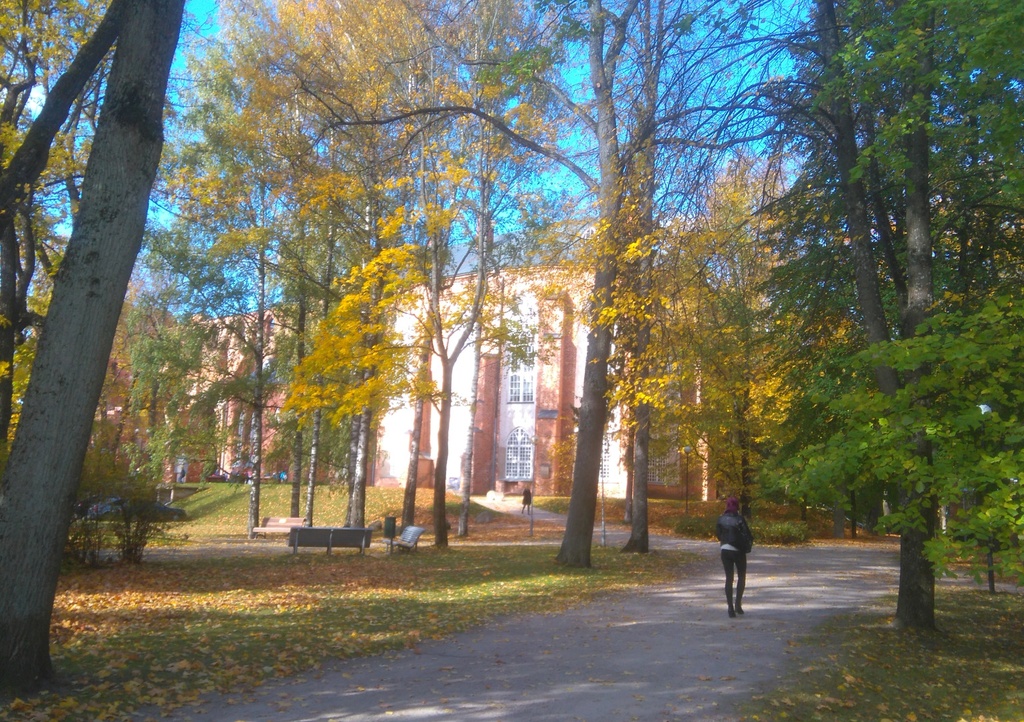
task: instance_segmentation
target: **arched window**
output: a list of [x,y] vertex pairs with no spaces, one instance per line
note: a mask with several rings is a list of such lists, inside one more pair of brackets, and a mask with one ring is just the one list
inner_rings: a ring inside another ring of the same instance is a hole
[[527,433],[521,428],[515,428],[509,436],[506,451],[506,464],[505,475],[507,480],[528,480],[533,478],[533,456],[534,448],[533,441]]

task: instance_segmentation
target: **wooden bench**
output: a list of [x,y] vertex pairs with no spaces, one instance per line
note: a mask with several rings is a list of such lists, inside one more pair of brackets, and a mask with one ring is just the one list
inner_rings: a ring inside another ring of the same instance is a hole
[[253,534],[264,534],[289,533],[292,528],[304,525],[305,521],[303,517],[264,517],[260,526],[252,528]]
[[340,547],[358,548],[361,554],[370,546],[372,529],[368,528],[340,527],[304,527],[300,526],[290,529],[289,544],[293,550],[293,554],[297,553],[299,547],[321,547],[326,548],[327,554],[331,554],[332,549]]
[[410,551],[416,548],[420,537],[425,532],[425,528],[411,525],[403,528],[401,535],[396,539],[386,539],[385,542],[388,546],[388,553],[391,553],[394,547]]

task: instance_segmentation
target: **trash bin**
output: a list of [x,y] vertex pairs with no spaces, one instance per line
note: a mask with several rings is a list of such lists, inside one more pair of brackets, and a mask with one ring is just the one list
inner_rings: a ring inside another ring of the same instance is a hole
[[396,517],[392,516],[384,516],[383,531],[383,535],[385,538],[392,539],[396,536]]

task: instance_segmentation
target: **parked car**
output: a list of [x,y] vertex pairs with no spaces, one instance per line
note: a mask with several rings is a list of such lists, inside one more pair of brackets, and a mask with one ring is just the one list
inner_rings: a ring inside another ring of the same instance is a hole
[[140,516],[157,521],[183,521],[187,519],[187,513],[182,509],[168,505],[158,501],[133,501],[118,497],[109,497],[80,503],[76,512],[79,516],[93,520],[108,520],[121,518],[126,514],[130,516]]

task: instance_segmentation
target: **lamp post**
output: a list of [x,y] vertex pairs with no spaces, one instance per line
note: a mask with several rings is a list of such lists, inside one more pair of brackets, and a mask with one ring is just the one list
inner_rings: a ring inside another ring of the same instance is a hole
[[685,514],[688,515],[689,485],[689,455],[693,450],[691,446],[685,445],[682,449],[684,453],[685,461],[684,488],[685,504]]
[[[994,536],[990,533],[987,542],[987,551],[986,555],[987,565],[987,573],[989,590],[991,594],[995,594],[994,555],[994,551],[995,541]],[[978,407],[983,417],[987,414],[991,413],[992,409],[988,404],[978,404]]]

